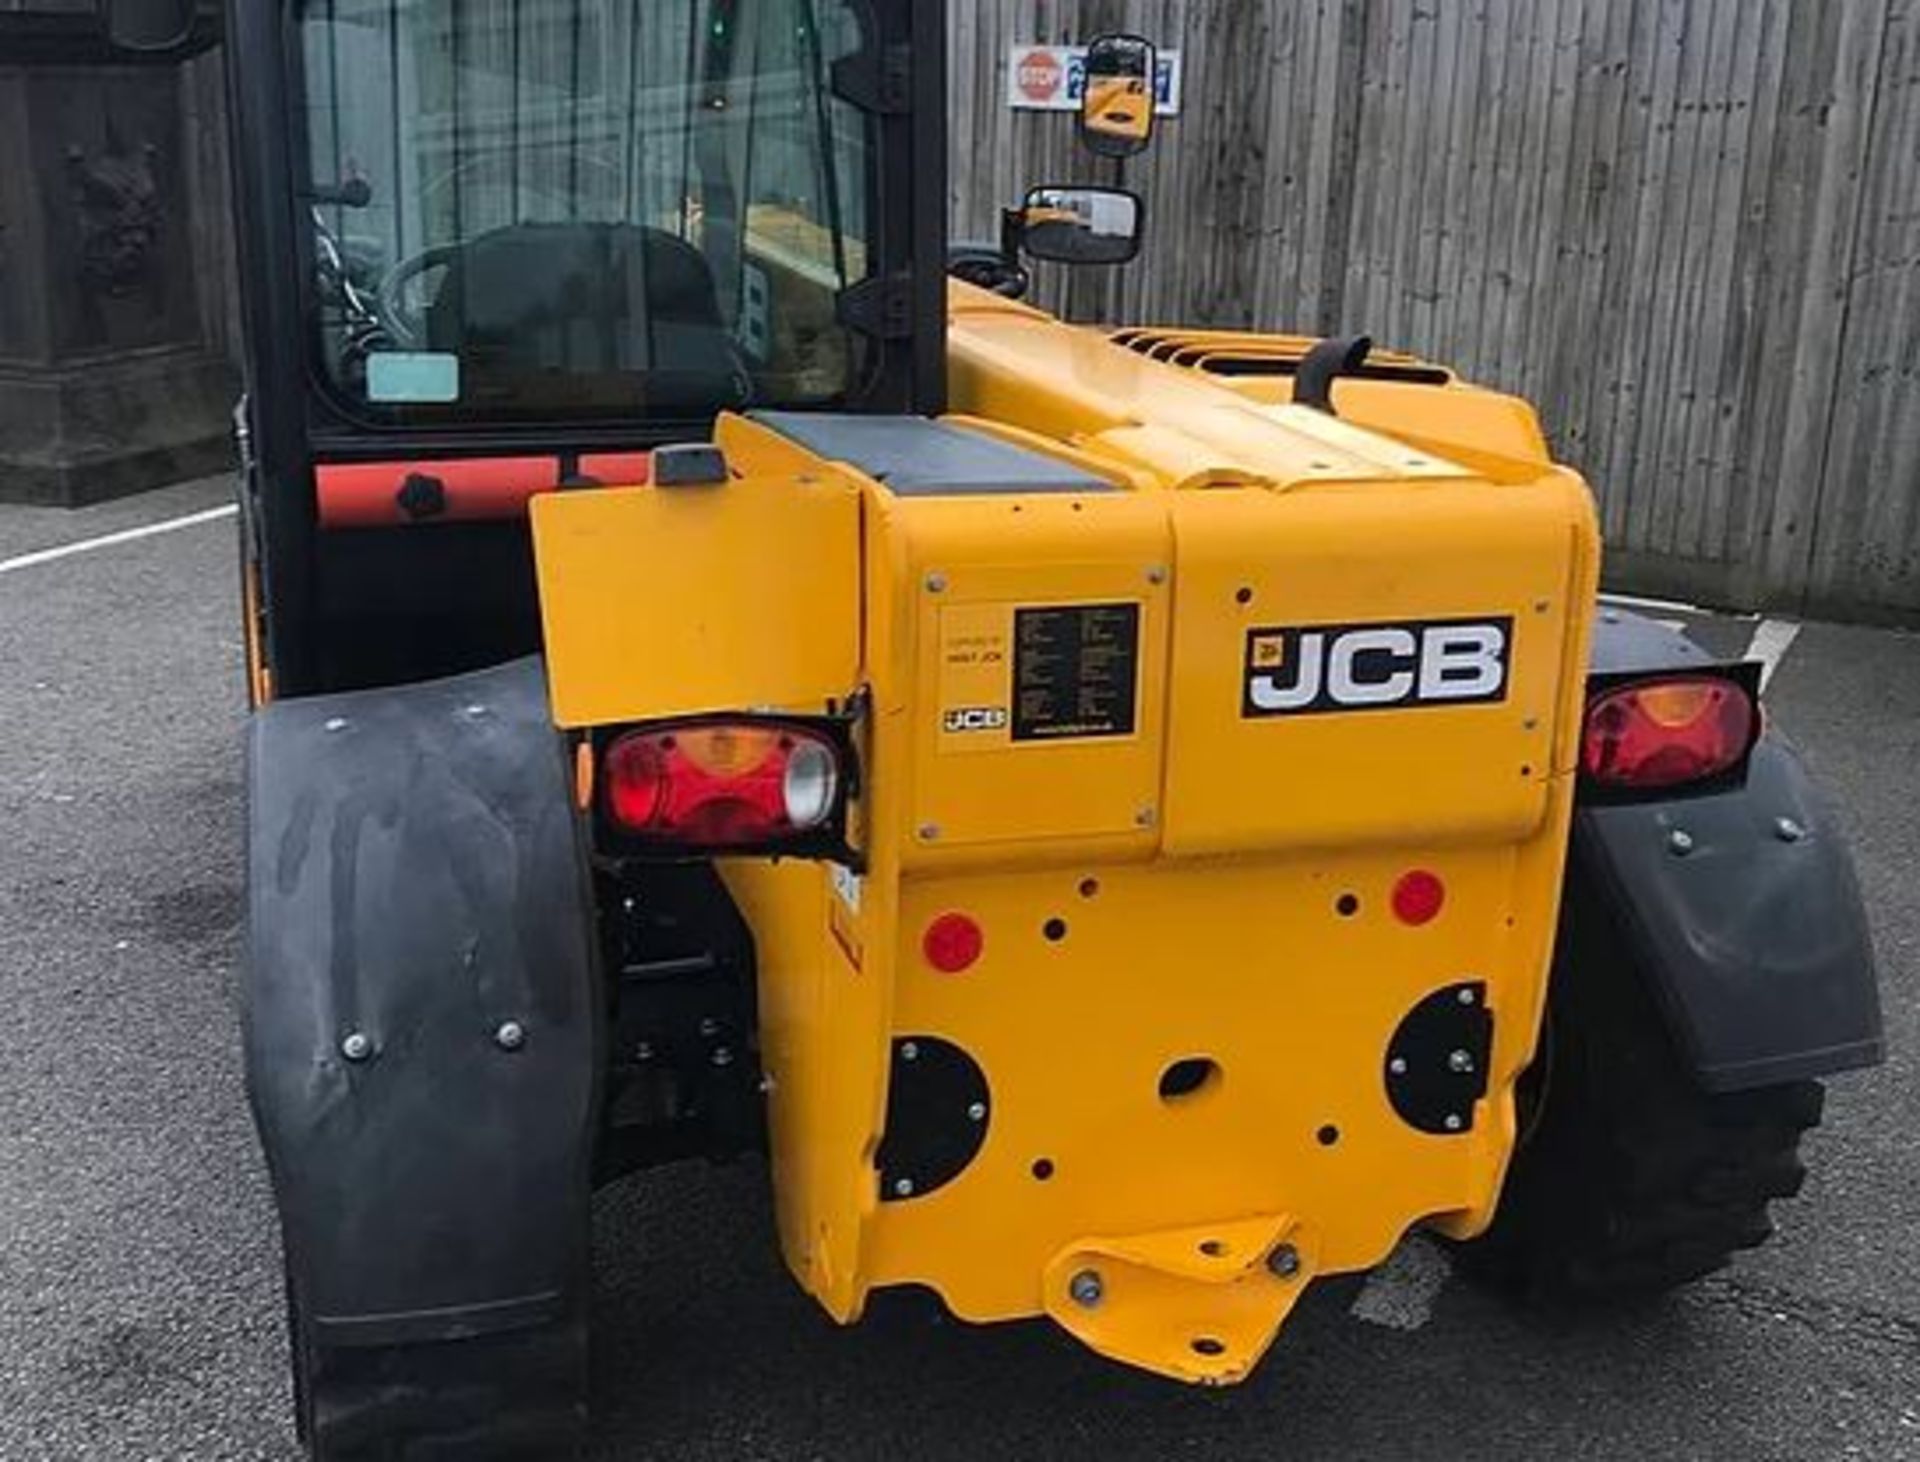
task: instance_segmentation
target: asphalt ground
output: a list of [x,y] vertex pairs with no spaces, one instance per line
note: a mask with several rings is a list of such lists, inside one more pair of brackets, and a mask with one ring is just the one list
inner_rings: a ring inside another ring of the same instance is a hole
[[[836,1330],[788,1280],[775,1254],[764,1174],[755,1166],[666,1170],[603,1194],[597,1212],[596,1458],[1435,1458],[1920,1458],[1920,1042],[1920,639],[1882,630],[1806,624],[1781,660],[1769,697],[1775,719],[1800,741],[1851,832],[1878,942],[1892,1056],[1883,1070],[1835,1082],[1803,1197],[1781,1208],[1778,1239],[1724,1274],[1633,1314],[1600,1319],[1512,1310],[1451,1277],[1436,1250],[1408,1246],[1378,1281],[1315,1286],[1253,1380],[1225,1392],[1190,1391],[1101,1361],[1043,1322],[982,1329],[951,1321],[922,1296],[882,1296],[859,1328]],[[9,569],[20,555],[217,506],[227,488],[210,482],[77,513],[0,507],[0,1459],[277,1459],[297,1456],[290,1434],[275,1223],[242,1092],[233,992],[239,949],[242,694],[231,522],[213,521]],[[1740,654],[1758,626],[1735,618],[1678,616],[1713,649]]]

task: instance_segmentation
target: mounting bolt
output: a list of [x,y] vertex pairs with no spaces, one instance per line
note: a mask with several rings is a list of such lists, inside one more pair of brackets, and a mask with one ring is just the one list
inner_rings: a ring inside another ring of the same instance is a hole
[[937,824],[927,823],[920,826],[916,832],[922,842],[930,842],[939,840],[941,830]]
[[637,1062],[644,1063],[651,1061],[655,1053],[652,1044],[646,1041],[642,1041],[637,1043],[634,1049],[634,1057]]
[[1444,1125],[1447,1131],[1459,1131],[1462,1126],[1462,1118],[1457,1114],[1449,1113],[1444,1120]]
[[1104,1293],[1103,1281],[1097,1272],[1089,1269],[1075,1273],[1069,1283],[1069,1294],[1073,1301],[1084,1308],[1094,1308],[1101,1303]]
[[1392,1057],[1389,1063],[1389,1072],[1394,1075],[1405,1075],[1408,1069],[1408,1064],[1404,1057]]
[[480,703],[471,703],[464,707],[464,713],[467,717],[477,719],[488,715],[488,707]]
[[1158,585],[1163,584],[1167,578],[1167,571],[1164,566],[1155,564],[1146,570],[1146,579],[1149,584]]
[[373,1054],[373,1043],[370,1037],[358,1030],[346,1035],[340,1045],[341,1054],[350,1062],[363,1062]]
[[893,1191],[897,1197],[910,1197],[914,1191],[914,1184],[909,1178],[900,1178],[893,1183]]
[[734,1059],[734,1055],[729,1047],[722,1045],[713,1049],[710,1058],[711,1064],[719,1069],[731,1065]]
[[1693,837],[1683,829],[1675,828],[1668,835],[1667,844],[1669,851],[1676,856],[1686,856],[1693,851],[1695,844]]
[[903,1061],[911,1062],[917,1060],[919,1052],[916,1042],[908,1041],[901,1044],[900,1055]]
[[988,1108],[984,1102],[975,1101],[968,1106],[968,1116],[971,1121],[978,1122],[985,1120]]
[[1282,1279],[1290,1279],[1297,1275],[1301,1267],[1301,1261],[1296,1248],[1287,1242],[1276,1246],[1268,1255],[1267,1265],[1271,1273]]
[[944,574],[938,572],[928,573],[925,579],[925,587],[928,592],[936,594],[944,592],[948,586],[948,580]]
[[1775,819],[1774,828],[1777,837],[1783,842],[1796,843],[1804,839],[1808,833],[1805,826],[1791,817],[1782,816]]
[[1140,809],[1136,812],[1134,820],[1136,825],[1141,828],[1151,828],[1156,822],[1156,813],[1154,807],[1148,806]]
[[1457,995],[1457,1002],[1464,1006],[1470,1006],[1476,1003],[1476,992],[1471,988],[1462,988]]
[[1472,1054],[1464,1048],[1457,1048],[1450,1052],[1448,1059],[1449,1070],[1458,1074],[1472,1073],[1475,1066]]
[[337,733],[347,728],[349,724],[348,719],[341,717],[330,717],[324,723],[324,730],[329,733]]
[[1523,720],[1523,730],[1530,732],[1536,730],[1539,724],[1538,718],[1534,717],[1528,717]]
[[526,1042],[526,1031],[518,1021],[508,1020],[499,1025],[494,1036],[496,1044],[504,1051],[518,1051]]
[[715,1017],[708,1016],[701,1018],[698,1024],[698,1030],[701,1035],[710,1037],[718,1033],[720,1026],[719,1022]]

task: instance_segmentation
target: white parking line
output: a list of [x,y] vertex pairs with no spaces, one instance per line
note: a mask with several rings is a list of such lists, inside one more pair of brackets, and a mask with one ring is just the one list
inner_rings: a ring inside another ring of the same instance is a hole
[[1801,625],[1796,621],[1767,618],[1761,621],[1755,629],[1745,658],[1761,661],[1760,689],[1764,692],[1800,631]]
[[238,511],[234,504],[227,505],[25,554],[0,561],[0,575],[41,565],[69,557],[230,517]]
[[1424,1326],[1431,1317],[1432,1305],[1452,1275],[1451,1263],[1431,1240],[1419,1235],[1408,1235],[1385,1262],[1369,1275],[1361,1292],[1350,1307],[1350,1314],[1364,1322],[1412,1332]]
[[1603,592],[1598,596],[1601,603],[1637,610],[1694,615],[1704,615],[1709,612],[1693,604],[1680,601],[1607,592]]

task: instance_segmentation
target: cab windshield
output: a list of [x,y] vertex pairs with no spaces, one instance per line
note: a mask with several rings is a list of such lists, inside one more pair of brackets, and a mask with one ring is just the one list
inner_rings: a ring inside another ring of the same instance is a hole
[[867,273],[873,167],[867,115],[832,94],[832,66],[864,43],[853,5],[836,0],[304,0],[301,26],[307,207],[314,259],[315,370],[348,414],[385,423],[703,417],[725,407],[830,404],[850,391],[862,366],[859,340],[838,324],[837,295]]

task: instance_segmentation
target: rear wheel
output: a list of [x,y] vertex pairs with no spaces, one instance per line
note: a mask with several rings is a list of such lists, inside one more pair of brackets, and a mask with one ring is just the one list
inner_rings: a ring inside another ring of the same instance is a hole
[[1801,1134],[1819,1123],[1824,1090],[1817,1081],[1798,1081],[1741,1092],[1711,1093],[1698,1086],[1683,1066],[1646,983],[1602,909],[1578,893],[1576,880],[1561,937],[1540,1056],[1521,1093],[1522,1134],[1496,1220],[1485,1235],[1456,1249],[1463,1270],[1510,1292],[1569,1301],[1638,1298],[1674,1288],[1724,1267],[1735,1252],[1757,1246],[1772,1234],[1769,1203],[1797,1194],[1805,1174],[1797,1153]]

